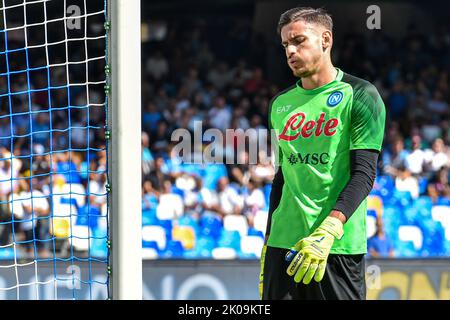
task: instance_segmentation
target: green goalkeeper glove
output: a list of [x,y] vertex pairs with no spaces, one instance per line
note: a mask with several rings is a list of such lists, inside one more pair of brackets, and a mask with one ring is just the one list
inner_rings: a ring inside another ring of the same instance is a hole
[[259,285],[259,292],[260,298],[262,301],[263,293],[263,289],[264,271],[264,264],[266,252],[267,247],[265,244],[262,249],[261,257],[260,262],[260,266]]
[[332,246],[335,239],[341,239],[344,233],[343,228],[343,223],[337,218],[328,216],[314,232],[309,236],[302,239],[287,253],[286,258],[287,262],[292,260],[287,270],[288,275],[293,276],[294,274],[294,281],[298,283],[303,280],[303,284],[309,284],[314,276],[315,282],[320,282],[325,274],[327,259]]

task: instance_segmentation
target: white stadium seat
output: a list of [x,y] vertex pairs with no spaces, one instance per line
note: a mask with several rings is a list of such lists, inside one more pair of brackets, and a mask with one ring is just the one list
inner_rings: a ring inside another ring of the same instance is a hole
[[371,215],[367,215],[366,218],[367,234],[367,238],[369,238],[375,235],[376,231],[376,217],[375,217]]
[[148,225],[150,226],[144,226],[142,229],[142,240],[145,241],[156,241],[158,245],[158,248],[161,250],[165,249],[166,245],[166,233],[164,228],[160,226],[152,225]]
[[419,227],[410,225],[404,225],[399,227],[398,233],[399,237],[399,240],[404,241],[412,241],[414,244],[415,249],[418,250],[422,248],[423,240],[423,236],[422,232]]
[[228,215],[224,217],[223,221],[225,230],[234,231],[238,231],[241,237],[247,235],[248,231],[248,225],[246,217],[242,215]]
[[212,250],[212,257],[215,259],[221,260],[228,259],[233,259],[237,258],[237,254],[235,250],[232,248],[223,247],[219,247]]
[[245,236],[241,238],[241,251],[245,254],[253,254],[258,258],[260,258],[263,245],[264,245],[264,241],[261,237],[257,236]]
[[255,214],[253,223],[254,225],[254,229],[261,231],[265,234],[266,230],[268,214],[268,213],[269,212],[260,210]]
[[70,241],[73,246],[76,250],[83,251],[87,251],[89,248],[89,244],[90,240],[93,236],[92,231],[91,233],[88,226],[80,225],[72,225],[71,230],[71,236]]

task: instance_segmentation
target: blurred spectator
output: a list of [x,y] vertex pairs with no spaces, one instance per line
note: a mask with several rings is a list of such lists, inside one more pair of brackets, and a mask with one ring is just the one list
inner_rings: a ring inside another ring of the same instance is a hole
[[143,182],[142,193],[142,209],[145,210],[156,210],[156,207],[158,203],[158,197],[159,193],[154,190],[152,184],[150,180],[146,180]]
[[1,201],[5,201],[11,192],[17,187],[18,183],[17,179],[20,171],[22,167],[22,161],[16,157],[4,147],[0,149],[0,157],[3,161],[0,161],[0,197]]
[[207,80],[212,84],[219,90],[223,89],[229,84],[232,79],[232,73],[229,71],[228,66],[225,62],[220,62],[217,64],[213,64],[207,76]]
[[408,102],[407,97],[405,94],[405,88],[403,80],[397,80],[394,85],[392,92],[387,102],[388,109],[391,117],[394,120],[400,120],[402,116],[406,113],[407,104]]
[[432,149],[426,151],[426,159],[427,167],[431,171],[435,172],[442,168],[442,167],[447,165],[449,159],[447,153],[445,152],[445,148],[444,141],[440,138],[439,138],[434,141],[432,145]]
[[161,120],[162,116],[160,112],[158,110],[156,105],[153,101],[149,101],[145,110],[143,111],[142,116],[142,129],[147,132],[154,134],[157,127],[157,123]]
[[421,138],[419,135],[415,134],[416,135],[413,135],[411,140],[412,144],[412,149],[411,153],[407,156],[406,161],[407,168],[411,171],[412,174],[416,175],[420,175],[423,171],[426,159],[426,157],[425,153],[421,148]]
[[440,90],[436,90],[433,95],[433,97],[428,103],[428,108],[432,115],[441,116],[447,115],[448,117],[449,111],[449,107],[448,103],[444,100],[444,96]]
[[218,180],[217,186],[217,190],[219,198],[219,201],[221,209],[221,214],[223,215],[234,214],[238,215],[242,213],[243,205],[243,199],[234,188],[230,186],[228,178],[223,177]]
[[52,158],[54,162],[54,166],[53,169],[55,173],[59,174],[63,174],[67,183],[81,183],[81,178],[76,166],[76,165],[73,161],[71,152],[66,152],[59,153],[54,153]]
[[398,136],[394,140],[391,146],[391,150],[385,149],[383,152],[383,156],[384,172],[393,176],[397,176],[400,168],[405,165],[407,158],[409,154],[407,150],[404,149],[404,142],[402,137]]
[[450,195],[450,187],[448,181],[448,168],[444,167],[437,171],[435,175],[430,182],[428,186],[428,193],[431,198],[432,198],[433,202],[437,201],[438,197],[449,197]]
[[184,209],[183,198],[178,194],[172,193],[172,184],[170,180],[164,179],[162,187],[162,191],[159,197],[159,203],[157,207],[157,215],[160,220],[166,220],[175,219],[182,216],[184,213]]
[[228,174],[231,183],[237,185],[237,187],[242,186],[246,186],[249,180],[251,175],[250,171],[249,158],[248,152],[246,151],[241,153],[237,153],[235,163],[231,164],[227,166]]
[[81,206],[78,210],[77,224],[82,225],[88,225],[93,231],[98,225],[98,217],[101,216],[101,204],[97,201],[97,197],[94,195],[90,195],[86,198],[88,198],[88,203],[83,206]]
[[100,168],[95,162],[91,162],[91,170],[88,187],[88,194],[96,196],[96,201],[100,206],[106,203],[106,197],[103,195],[106,195],[106,187],[107,181],[106,174],[100,172]]
[[378,217],[376,224],[376,231],[375,235],[368,239],[368,252],[370,256],[375,258],[380,257],[394,257],[394,251],[392,242],[385,233],[382,219]]
[[253,219],[256,213],[260,210],[264,209],[266,206],[264,194],[260,187],[262,187],[260,183],[250,179],[247,185],[248,186],[245,194],[244,195],[244,211],[243,209],[244,214],[247,218],[250,226],[253,226]]
[[149,57],[146,63],[146,70],[147,74],[151,75],[154,80],[160,80],[168,74],[169,70],[169,65],[166,58],[164,56],[161,51],[157,50],[153,55]]
[[232,116],[230,109],[226,104],[226,99],[222,96],[218,96],[215,100],[214,106],[210,110],[208,114],[210,123],[214,128],[218,128],[222,131],[224,131],[230,127],[231,120]]
[[162,156],[157,156],[154,163],[154,169],[150,172],[148,176],[148,180],[150,180],[154,189],[159,192],[162,192],[164,187],[164,181],[170,178],[167,174],[163,173],[164,160]]
[[261,150],[258,153],[258,160],[256,164],[250,166],[250,170],[252,179],[256,182],[263,185],[269,183],[271,183],[274,177],[275,173],[274,167],[267,156],[265,151]]
[[406,191],[410,192],[411,196],[414,198],[418,198],[419,196],[419,186],[418,179],[411,174],[411,173],[404,165],[398,169],[398,174],[395,180],[395,186],[397,190],[402,191]]
[[167,147],[170,140],[169,127],[166,121],[162,120],[158,122],[158,123],[155,134],[150,136],[150,139],[152,142],[151,152],[157,153],[164,152]]
[[141,162],[142,160],[142,173],[144,176],[150,174],[150,173],[153,169],[154,165],[154,160],[151,152],[149,148],[149,137],[147,133],[146,132],[142,132],[141,137],[141,141],[142,157]]
[[[15,217],[20,220],[19,229],[23,234],[23,238],[22,242],[26,253],[30,256],[34,256],[34,246],[36,246],[40,257],[43,258],[48,258],[50,254],[48,250],[49,244],[49,227],[50,227],[48,216],[50,212],[50,207],[47,199],[38,186],[31,182],[35,180],[25,176],[19,180],[19,187],[17,193],[9,198],[10,204],[10,211],[14,213]],[[38,238],[41,241],[33,241]],[[14,196],[14,202],[12,200]]]

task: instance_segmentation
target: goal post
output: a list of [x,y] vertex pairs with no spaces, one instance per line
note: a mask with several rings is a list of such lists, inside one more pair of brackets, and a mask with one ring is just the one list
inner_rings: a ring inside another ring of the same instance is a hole
[[109,163],[111,176],[110,207],[111,226],[110,230],[112,267],[112,293],[113,299],[142,300],[142,238],[141,234],[142,222],[141,191],[141,50],[140,0],[108,0],[109,32],[109,65],[111,66],[109,91],[111,99],[108,120],[111,139],[109,154]]

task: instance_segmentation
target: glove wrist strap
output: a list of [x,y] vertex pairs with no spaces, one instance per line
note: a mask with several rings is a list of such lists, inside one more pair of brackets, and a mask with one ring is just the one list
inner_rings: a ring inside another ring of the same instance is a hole
[[319,228],[329,233],[339,240],[341,239],[344,233],[343,229],[343,225],[341,221],[337,218],[333,217],[327,217],[322,223]]

